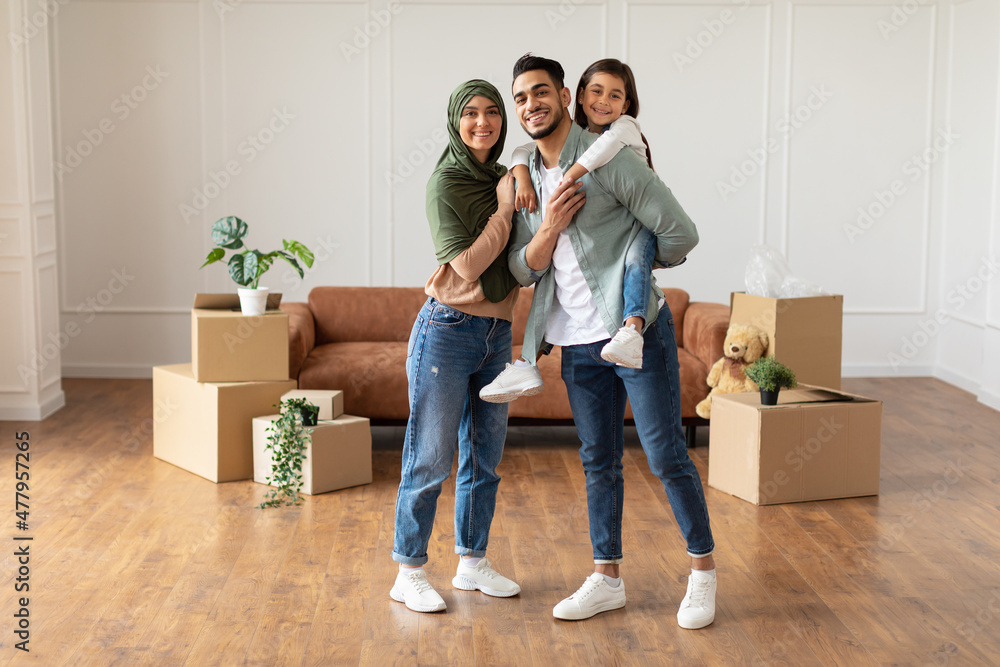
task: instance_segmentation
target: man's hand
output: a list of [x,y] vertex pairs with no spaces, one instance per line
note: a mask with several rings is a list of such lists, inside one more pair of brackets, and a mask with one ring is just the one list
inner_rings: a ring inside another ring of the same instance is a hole
[[585,204],[585,194],[580,191],[582,181],[562,183],[556,188],[549,199],[541,228],[556,232],[560,232],[568,227],[574,215]]
[[585,194],[579,190],[583,183],[562,183],[556,188],[549,200],[541,226],[525,249],[525,259],[528,267],[534,271],[541,271],[548,267],[560,232],[568,227],[577,211],[582,207],[585,201]]

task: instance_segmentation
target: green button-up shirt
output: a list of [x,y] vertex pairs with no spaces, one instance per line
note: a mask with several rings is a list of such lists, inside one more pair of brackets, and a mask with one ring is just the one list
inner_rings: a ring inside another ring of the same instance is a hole
[[[650,229],[657,241],[656,262],[669,267],[679,265],[699,241],[696,227],[658,176],[632,151],[622,149],[612,161],[581,178],[587,201],[566,230],[609,337],[622,325],[624,310],[623,286],[626,250],[640,232],[640,224]],[[529,268],[526,261],[526,246],[541,226],[542,201],[532,214],[523,208],[515,213],[509,255],[509,265],[512,273],[523,286],[536,285],[525,336],[522,356],[533,364],[539,350],[548,347],[543,338],[555,295],[555,280],[551,265],[538,273]],[[565,173],[598,137],[573,123],[559,158],[559,166]],[[646,326],[655,321],[662,292],[653,279],[646,319]],[[536,193],[541,191],[541,156],[536,149],[528,166]]]

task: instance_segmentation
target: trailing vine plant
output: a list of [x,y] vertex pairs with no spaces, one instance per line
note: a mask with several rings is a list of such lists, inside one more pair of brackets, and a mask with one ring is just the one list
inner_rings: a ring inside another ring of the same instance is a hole
[[273,462],[271,475],[266,478],[268,484],[274,486],[265,496],[259,508],[298,505],[302,499],[299,493],[302,486],[302,463],[305,458],[304,449],[311,441],[311,429],[304,428],[302,422],[302,410],[311,405],[306,398],[292,398],[280,402],[280,417],[266,429],[269,434],[265,450],[270,450]]

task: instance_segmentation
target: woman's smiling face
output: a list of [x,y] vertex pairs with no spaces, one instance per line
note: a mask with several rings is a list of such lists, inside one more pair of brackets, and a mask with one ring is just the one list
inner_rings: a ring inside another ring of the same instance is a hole
[[488,159],[491,150],[498,140],[502,129],[502,117],[498,106],[490,99],[484,96],[475,95],[467,102],[462,111],[459,126],[459,134],[464,143],[471,149],[474,156],[481,162],[485,163]]

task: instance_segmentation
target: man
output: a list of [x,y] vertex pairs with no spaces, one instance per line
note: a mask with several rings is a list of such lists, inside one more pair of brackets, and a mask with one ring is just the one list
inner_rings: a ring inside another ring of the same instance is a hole
[[575,183],[558,186],[563,174],[597,137],[571,122],[568,107],[572,96],[563,83],[564,73],[558,62],[526,54],[514,66],[513,96],[520,124],[537,143],[529,169],[540,202],[548,202],[532,214],[524,208],[515,214],[509,257],[510,270],[522,285],[536,285],[524,343],[524,358],[531,360],[554,344],[562,345],[562,372],[581,443],[580,454],[586,476],[589,522],[596,569],[578,590],[553,608],[556,619],[578,620],[625,606],[625,586],[620,576],[623,493],[622,457],[625,398],[630,400],[638,434],[652,470],[662,481],[693,563],[687,593],[677,614],[679,626],[695,630],[714,622],[716,585],[713,540],[700,476],[688,455],[680,417],[679,367],[672,315],[654,281],[645,320],[642,369],[626,368],[601,359],[600,351],[621,325],[623,312],[622,288],[626,249],[644,224],[657,240],[656,260],[667,267],[680,264],[699,239],[694,225],[656,174],[633,151],[621,150],[613,160]]

